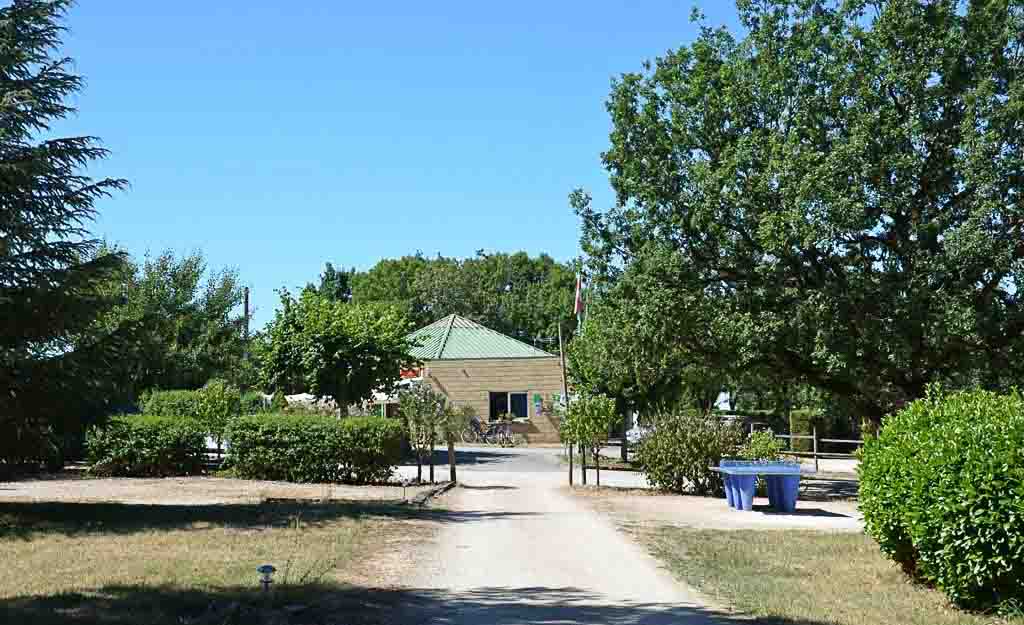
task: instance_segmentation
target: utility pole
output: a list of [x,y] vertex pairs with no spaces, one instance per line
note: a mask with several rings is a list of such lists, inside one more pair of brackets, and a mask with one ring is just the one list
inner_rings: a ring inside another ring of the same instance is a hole
[[244,287],[244,339],[246,347],[246,357],[248,357],[249,327],[250,327],[250,291],[249,287]]

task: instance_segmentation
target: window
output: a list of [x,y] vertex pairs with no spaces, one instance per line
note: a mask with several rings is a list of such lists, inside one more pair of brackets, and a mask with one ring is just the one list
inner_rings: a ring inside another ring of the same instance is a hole
[[526,392],[506,392],[489,392],[489,420],[495,420],[506,414],[510,413],[517,418],[523,418],[528,417],[528,401]]

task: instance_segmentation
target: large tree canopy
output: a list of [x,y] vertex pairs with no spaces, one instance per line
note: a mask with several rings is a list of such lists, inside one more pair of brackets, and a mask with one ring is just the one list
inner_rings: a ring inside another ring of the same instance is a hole
[[103,333],[93,332],[96,317],[114,303],[97,288],[122,266],[125,258],[117,254],[95,254],[98,243],[90,238],[85,226],[94,216],[94,202],[126,184],[120,179],[93,180],[82,172],[87,165],[107,155],[94,137],[54,138],[50,125],[75,111],[67,102],[81,87],[81,79],[69,71],[72,60],[55,55],[64,29],[61,23],[68,1],[17,0],[0,10],[0,252],[0,456],[0,461],[39,460],[40,445],[54,434],[76,426],[83,418],[101,413],[119,383],[127,327]]
[[[918,397],[932,380],[996,386],[1019,380],[1022,369],[1024,217],[1021,195],[1024,174],[1024,4],[1019,0],[875,0],[744,0],[737,3],[747,35],[740,39],[723,29],[703,28],[696,41],[615,82],[608,104],[613,124],[610,149],[603,156],[618,201],[609,211],[595,210],[581,191],[572,200],[585,220],[584,245],[596,275],[611,278],[642,258],[666,259],[671,271],[647,262],[649,274],[685,300],[699,302],[698,316],[712,304],[721,329],[742,336],[741,362],[847,397],[868,417],[879,418],[901,401]],[[702,324],[683,324],[676,339],[710,355],[719,342],[704,340]]]
[[346,415],[349,406],[370,399],[374,391],[389,391],[400,378],[400,371],[418,364],[409,353],[413,346],[406,336],[413,329],[408,319],[401,310],[391,305],[347,303],[307,288],[296,301],[285,291],[281,292],[282,305],[267,328],[258,351],[263,382],[268,390],[279,391],[306,389],[318,397],[329,397],[335,401],[341,413]]
[[[131,364],[134,392],[152,388],[199,388],[212,378],[224,378],[244,387],[252,382],[244,377],[249,371],[245,358],[244,314],[241,308],[244,290],[237,269],[210,270],[202,253],[198,251],[179,256],[169,250],[156,255],[148,255],[140,262],[131,259],[102,289],[110,298],[119,300],[119,304],[100,318],[100,326],[111,330],[127,321],[137,322],[143,329],[139,336],[142,350],[122,355],[123,364]],[[102,247],[100,254],[107,253],[107,247]]]
[[353,303],[392,303],[404,309],[417,327],[454,313],[467,317],[493,329],[550,350],[556,349],[557,322],[571,314],[574,283],[574,270],[544,254],[532,258],[526,253],[485,253],[481,250],[475,257],[464,259],[445,257],[427,258],[419,254],[396,259],[384,259],[369,270],[351,276]]

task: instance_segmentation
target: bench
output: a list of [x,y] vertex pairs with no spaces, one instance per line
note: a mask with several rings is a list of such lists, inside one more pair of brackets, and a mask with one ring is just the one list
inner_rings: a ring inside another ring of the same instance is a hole
[[751,512],[756,489],[757,476],[762,476],[765,480],[770,506],[780,512],[794,512],[797,504],[800,477],[802,472],[799,462],[721,460],[719,467],[711,469],[721,475],[724,483],[727,502],[730,508]]

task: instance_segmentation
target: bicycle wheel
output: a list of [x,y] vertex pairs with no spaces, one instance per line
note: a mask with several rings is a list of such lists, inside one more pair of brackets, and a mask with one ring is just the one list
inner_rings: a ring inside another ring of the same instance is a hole
[[463,443],[467,444],[471,444],[476,442],[476,436],[474,432],[470,429],[466,429],[461,432],[461,439]]

